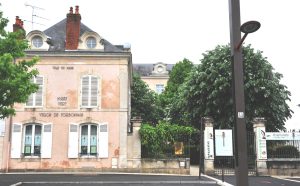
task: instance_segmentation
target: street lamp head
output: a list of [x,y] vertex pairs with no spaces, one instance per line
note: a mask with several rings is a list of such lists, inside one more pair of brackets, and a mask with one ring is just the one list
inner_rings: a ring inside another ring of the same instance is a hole
[[260,28],[261,24],[257,21],[249,21],[243,24],[242,25],[240,28],[241,32],[245,33],[246,34],[252,33],[256,31]]

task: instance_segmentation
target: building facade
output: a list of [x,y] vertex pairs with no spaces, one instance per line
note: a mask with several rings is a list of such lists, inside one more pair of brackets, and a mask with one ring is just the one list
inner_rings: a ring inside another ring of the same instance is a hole
[[[66,18],[44,31],[35,30],[28,33],[26,37],[30,45],[30,49],[26,51],[26,60],[39,55],[39,60],[36,66],[40,74],[32,80],[39,86],[38,91],[30,96],[26,104],[15,104],[16,115],[5,121],[5,135],[0,136],[0,144],[3,139],[2,164],[1,170],[65,170],[72,169],[76,170],[89,169],[118,168],[127,168],[129,159],[128,152],[128,135],[127,131],[130,121],[130,91],[132,67],[130,48],[125,48],[119,45],[113,45],[96,32],[81,23],[81,16],[77,5],[75,9],[71,8]],[[18,17],[13,28],[23,28]]]
[[171,64],[167,64],[160,62],[159,62],[155,64],[133,64],[133,71],[141,76],[141,79],[148,85],[150,89],[159,94],[162,93],[167,85],[167,84],[169,77],[169,73],[173,67],[173,65]]

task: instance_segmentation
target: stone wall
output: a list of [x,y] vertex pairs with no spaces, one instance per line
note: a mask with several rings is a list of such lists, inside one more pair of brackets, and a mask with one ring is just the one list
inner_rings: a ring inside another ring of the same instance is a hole
[[289,176],[300,176],[300,159],[268,159],[267,164],[268,174],[270,175]]

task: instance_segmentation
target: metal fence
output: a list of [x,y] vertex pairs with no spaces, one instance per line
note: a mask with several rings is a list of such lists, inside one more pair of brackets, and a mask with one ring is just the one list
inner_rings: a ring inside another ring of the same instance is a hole
[[283,140],[279,141],[273,140],[267,140],[267,155],[268,159],[273,158],[294,158],[299,159],[300,157],[300,140]]

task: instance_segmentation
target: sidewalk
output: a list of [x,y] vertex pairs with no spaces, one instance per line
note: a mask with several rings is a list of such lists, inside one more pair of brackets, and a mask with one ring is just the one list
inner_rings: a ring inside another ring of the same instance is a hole
[[[215,181],[216,181],[217,184],[223,186],[234,186],[226,182],[222,182],[222,181],[216,178],[210,176],[204,175],[202,173],[201,177]],[[191,165],[190,168],[190,175],[193,176],[199,176],[199,167],[195,165]]]

